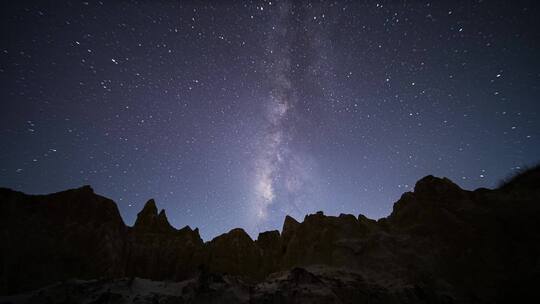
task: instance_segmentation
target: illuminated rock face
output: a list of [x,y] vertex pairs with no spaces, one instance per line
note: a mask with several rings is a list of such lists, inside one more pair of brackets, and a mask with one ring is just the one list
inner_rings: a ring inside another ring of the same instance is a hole
[[325,303],[353,299],[357,300],[377,298],[383,303],[408,299],[436,302],[451,300],[462,302],[509,300],[525,296],[533,292],[532,286],[539,281],[540,232],[540,170],[536,168],[523,173],[497,189],[463,190],[446,178],[425,177],[417,183],[413,192],[405,193],[395,205],[391,215],[377,221],[351,215],[327,216],[320,212],[306,216],[301,223],[286,216],[281,234],[277,231],[264,232],[254,241],[243,229],[234,229],[204,244],[198,231],[187,226],[179,230],[171,226],[164,211],[158,212],[154,201],[150,199],[139,214],[133,228],[124,224],[114,202],[98,195],[89,186],[48,195],[33,196],[0,188],[0,267],[0,293],[4,295],[18,293],[72,278],[80,279],[137,277],[159,281],[184,281],[182,293],[174,295],[185,300],[209,297],[232,297],[241,302],[247,298],[262,302],[296,299]]

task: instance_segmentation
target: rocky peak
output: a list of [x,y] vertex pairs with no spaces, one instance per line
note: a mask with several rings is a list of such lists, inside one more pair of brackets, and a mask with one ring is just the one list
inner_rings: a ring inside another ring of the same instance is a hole
[[283,230],[282,231],[284,232],[288,230],[293,230],[298,227],[300,223],[292,217],[288,215],[286,215],[283,226]]
[[199,230],[200,229],[196,228],[192,230],[193,234],[196,235],[197,239],[199,239],[201,243],[203,242],[200,236]]
[[158,215],[157,210],[156,204],[154,200],[155,199],[149,199],[145,204],[143,208],[138,214],[138,221],[140,217],[141,218],[154,217]]
[[178,230],[177,233],[180,237],[184,238],[190,241],[192,244],[201,245],[204,243],[200,236],[198,228],[193,229],[192,230],[190,226],[186,225],[186,226]]
[[289,240],[300,225],[300,223],[290,216],[288,214],[285,218],[282,230],[282,237],[285,242]]
[[177,231],[181,234],[197,234],[195,235],[199,236],[199,229],[197,228],[193,229],[188,225],[187,225]]
[[235,228],[231,230],[230,230],[228,234],[227,235],[229,239],[233,239],[246,241],[253,242],[253,241],[246,231],[245,231],[241,228]]
[[324,216],[324,212],[322,211],[318,211],[314,214],[306,214],[304,218],[304,222],[305,221],[309,219],[318,218],[323,218]]
[[502,183],[498,189],[507,192],[513,192],[513,194],[519,196],[523,195],[524,196],[540,198],[540,164],[527,170],[518,172],[517,174],[512,176],[508,178]]
[[210,241],[207,245],[209,257],[208,264],[210,270],[220,273],[239,274],[256,276],[260,271],[259,267],[260,259],[260,250],[256,247],[255,243],[247,233],[242,228],[235,228],[226,233],[219,236]]
[[254,242],[248,234],[241,228],[234,228],[228,232],[218,236],[211,240],[209,243],[214,245],[227,243],[232,245],[234,244],[238,245],[239,244],[253,244]]
[[441,178],[435,177],[431,175],[428,175],[417,182],[414,189],[414,194],[417,196],[437,198],[438,197],[447,197],[445,198],[460,196],[463,192],[463,190],[449,179],[445,177]]
[[354,215],[350,214],[343,214],[343,213],[338,216],[338,217],[341,221],[345,222],[352,223],[356,224],[357,223],[357,219]]
[[82,192],[92,193],[93,195],[94,191],[93,188],[89,185],[85,185],[77,189],[78,190]]
[[138,213],[134,228],[136,231],[153,232],[171,232],[175,230],[169,223],[166,215],[165,210],[161,210],[159,214],[158,214],[156,205],[154,199],[149,199],[142,210]]

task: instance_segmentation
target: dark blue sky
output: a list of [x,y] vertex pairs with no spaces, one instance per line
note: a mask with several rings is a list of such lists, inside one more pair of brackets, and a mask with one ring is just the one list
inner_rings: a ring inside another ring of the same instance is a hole
[[539,10],[536,2],[484,1],[302,2],[241,2],[115,1],[49,1],[1,3],[1,48],[0,185],[29,193],[49,193],[89,184],[95,191],[116,201],[127,224],[131,224],[147,199],[154,197],[175,227],[200,227],[202,237],[207,240],[234,227],[244,227],[254,238],[259,230],[280,229],[286,213],[301,220],[305,214],[321,210],[328,214],[351,213],[377,218],[390,214],[393,203],[421,177],[428,174],[448,177],[466,189],[495,186],[508,174],[540,160],[540,53]]

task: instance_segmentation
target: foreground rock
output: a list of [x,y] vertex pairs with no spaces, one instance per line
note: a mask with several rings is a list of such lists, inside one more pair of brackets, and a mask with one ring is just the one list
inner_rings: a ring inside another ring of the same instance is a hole
[[[256,241],[241,229],[234,229],[206,243],[202,241],[197,230],[186,227],[178,230],[171,226],[164,211],[158,212],[154,201],[150,200],[139,214],[134,227],[128,227],[123,223],[114,202],[95,194],[89,186],[49,195],[32,196],[6,189],[0,189],[0,295],[24,294],[18,297],[4,299],[16,303],[32,303],[44,299],[73,295],[79,302],[112,303],[192,303],[224,302],[235,303],[473,303],[515,302],[533,295],[540,281],[540,168],[534,168],[517,176],[497,189],[464,190],[448,179],[428,176],[417,182],[413,192],[405,193],[395,204],[391,216],[375,221],[360,215],[325,216],[322,212],[306,216],[301,223],[290,217],[286,217],[281,234],[277,231],[261,233]],[[54,284],[38,292],[27,291]]]
[[2,298],[5,303],[49,304],[56,303],[106,303],[110,304],[137,303],[141,304],[168,303],[294,303],[399,303],[446,303],[452,299],[447,296],[434,293],[419,286],[394,286],[390,288],[366,280],[362,274],[344,270],[318,266],[310,269],[298,268],[274,274],[261,283],[245,282],[236,276],[224,275],[203,272],[195,278],[178,282],[153,281],[140,278],[107,280],[71,280],[24,294]]

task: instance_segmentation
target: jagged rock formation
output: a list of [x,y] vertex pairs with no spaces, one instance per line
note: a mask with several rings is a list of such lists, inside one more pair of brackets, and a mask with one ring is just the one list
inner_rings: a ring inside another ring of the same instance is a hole
[[[93,193],[90,186],[49,195],[32,196],[6,189],[0,189],[0,294],[9,295],[74,278],[87,280],[100,278],[105,281],[74,282],[56,285],[40,291],[42,295],[76,292],[75,298],[95,297],[99,289],[107,298],[113,295],[104,286],[118,289],[118,304],[135,294],[132,288],[125,292],[123,282],[131,282],[137,277],[160,281],[180,281],[181,289],[168,294],[149,282],[168,301],[174,303],[216,301],[264,303],[354,303],[363,302],[386,303],[415,302],[438,303],[483,303],[516,301],[534,293],[534,288],[540,281],[540,168],[535,168],[517,176],[497,189],[464,190],[446,178],[426,177],[417,182],[413,191],[403,194],[388,217],[375,221],[360,215],[325,216],[322,212],[306,216],[301,224],[287,215],[281,234],[277,231],[263,232],[254,241],[243,229],[234,229],[206,243],[202,241],[197,230],[186,227],[178,230],[170,225],[163,209],[159,214],[153,199],[147,202],[132,228],[124,225],[114,202]],[[155,301],[154,295],[145,298],[141,295],[139,301]],[[34,302],[39,293],[23,299]]]
[[198,265],[202,263],[202,254],[203,242],[199,235],[198,229],[193,230],[188,226],[177,230],[169,224],[164,209],[158,214],[154,200],[149,200],[139,214],[133,228],[129,229],[126,236],[127,242],[125,276],[149,278],[156,280],[181,280],[192,276],[196,273]]

